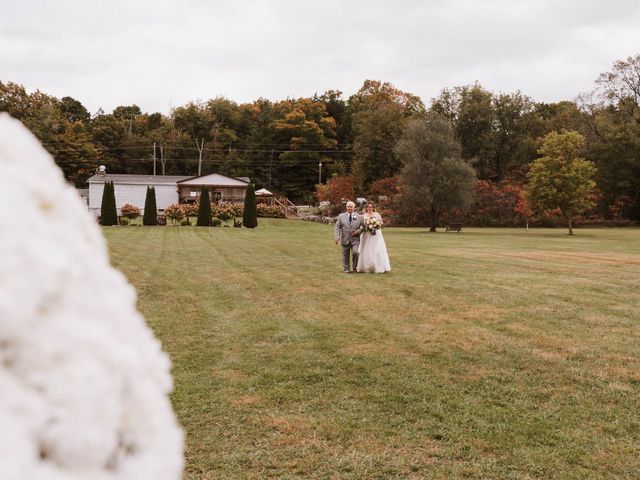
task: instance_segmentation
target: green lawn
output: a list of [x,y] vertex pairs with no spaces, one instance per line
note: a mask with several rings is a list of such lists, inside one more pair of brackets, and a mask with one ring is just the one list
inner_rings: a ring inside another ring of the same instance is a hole
[[124,272],[139,292],[139,307],[174,362],[175,389],[171,398],[186,433],[186,479],[255,478],[604,479],[640,478],[640,229],[577,229],[573,238],[565,230],[465,229],[462,233],[430,234],[423,229],[385,229],[393,272],[382,275],[341,273],[340,249],[333,243],[331,226],[296,221],[260,219],[259,229],[176,227],[105,227],[114,265]]

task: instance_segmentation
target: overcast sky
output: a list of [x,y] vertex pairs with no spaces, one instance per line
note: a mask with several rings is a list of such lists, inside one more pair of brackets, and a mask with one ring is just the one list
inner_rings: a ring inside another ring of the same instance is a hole
[[272,100],[313,95],[331,89],[343,91],[345,98],[357,91],[366,78],[388,81],[403,90],[419,95],[427,103],[444,88],[477,82],[494,93],[520,91],[539,101],[570,100],[592,88],[599,73],[610,70],[613,62],[640,53],[640,0],[447,0],[345,1],[243,0],[227,1],[183,0],[126,1],[67,0],[0,0],[0,81],[21,83],[30,91],[37,89],[58,97],[71,96],[81,101],[93,114],[100,106],[108,113],[117,105],[138,104],[145,112],[164,112],[193,100],[205,100],[222,95],[241,103],[264,97]]

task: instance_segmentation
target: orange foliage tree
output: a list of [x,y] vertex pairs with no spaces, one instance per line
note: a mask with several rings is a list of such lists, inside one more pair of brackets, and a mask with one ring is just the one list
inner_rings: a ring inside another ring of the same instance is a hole
[[343,202],[350,200],[355,200],[355,193],[356,177],[352,175],[345,175],[343,176],[335,176],[328,180],[326,184],[320,184],[316,185],[316,190],[315,195],[319,201],[328,201],[331,205],[330,210],[332,214],[339,213],[343,208]]

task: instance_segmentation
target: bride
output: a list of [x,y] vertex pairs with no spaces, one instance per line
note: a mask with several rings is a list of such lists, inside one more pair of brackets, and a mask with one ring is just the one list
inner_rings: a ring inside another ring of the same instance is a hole
[[[391,270],[389,258],[387,252],[386,245],[380,228],[371,232],[364,226],[360,237],[359,256],[357,267],[357,272],[380,273],[387,272]],[[363,222],[366,226],[368,220],[377,219],[382,226],[382,220],[380,214],[375,211],[375,205],[370,201],[366,206],[366,211],[363,217]]]

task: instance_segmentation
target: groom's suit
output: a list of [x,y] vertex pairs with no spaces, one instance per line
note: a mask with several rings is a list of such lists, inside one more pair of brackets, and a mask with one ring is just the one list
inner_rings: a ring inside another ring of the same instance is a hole
[[356,270],[358,259],[360,238],[359,235],[351,235],[354,233],[361,233],[363,224],[363,217],[355,212],[350,214],[346,211],[338,216],[334,229],[334,239],[340,243],[342,247],[343,267],[344,271],[350,271],[350,255],[353,270]]

